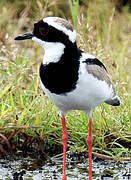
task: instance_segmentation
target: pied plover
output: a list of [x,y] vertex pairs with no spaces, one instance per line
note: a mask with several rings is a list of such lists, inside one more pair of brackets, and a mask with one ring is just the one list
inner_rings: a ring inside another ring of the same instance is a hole
[[68,137],[65,120],[65,112],[72,110],[82,110],[88,113],[89,119],[89,133],[87,137],[89,161],[89,180],[93,179],[92,178],[92,113],[95,107],[99,105],[104,102],[111,105],[116,106],[120,106],[120,98],[116,94],[114,87],[107,71],[105,67],[96,57],[92,55],[82,51],[77,47],[76,40],[76,32],[73,27],[69,22],[64,19],[57,17],[47,17],[34,24],[34,30],[18,36],[14,40],[20,40],[31,39],[40,44],[44,48],[45,52],[44,56],[43,61],[40,67],[40,83],[42,88],[45,93],[59,109],[62,121],[62,129],[63,151],[63,173],[62,180],[66,180],[66,149]]

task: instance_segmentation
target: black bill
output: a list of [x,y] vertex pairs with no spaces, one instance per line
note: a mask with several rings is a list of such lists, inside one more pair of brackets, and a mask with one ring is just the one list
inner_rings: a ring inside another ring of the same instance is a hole
[[34,32],[28,32],[22,35],[18,35],[20,36],[15,37],[15,40],[23,40],[30,39],[34,36],[33,33]]

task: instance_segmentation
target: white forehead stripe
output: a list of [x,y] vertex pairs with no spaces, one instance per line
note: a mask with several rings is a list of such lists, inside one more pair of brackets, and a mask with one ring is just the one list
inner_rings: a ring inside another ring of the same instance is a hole
[[69,39],[73,44],[76,40],[76,32],[74,29],[72,32],[69,28],[68,30],[65,26],[61,26],[63,25],[59,23],[58,24],[57,19],[59,19],[59,17],[47,17],[42,20],[47,23],[49,25],[50,25],[59,30],[66,34],[69,38]]

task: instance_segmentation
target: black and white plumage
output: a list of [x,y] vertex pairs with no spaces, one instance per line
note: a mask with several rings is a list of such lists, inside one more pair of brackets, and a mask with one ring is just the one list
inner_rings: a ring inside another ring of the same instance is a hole
[[[48,96],[59,109],[63,118],[66,112],[72,110],[82,110],[87,111],[90,119],[92,119],[92,113],[95,107],[99,105],[104,102],[114,106],[120,106],[120,98],[116,94],[114,87],[107,71],[104,65],[94,56],[90,54],[84,52],[78,49],[76,42],[76,32],[73,27],[69,22],[64,19],[57,17],[47,17],[35,24],[32,32],[26,33],[15,38],[15,40],[19,40],[30,39],[38,43],[44,48],[45,52],[44,56],[43,61],[40,67],[40,80],[41,86],[46,95]],[[63,180],[66,180],[65,170],[63,170]],[[88,177],[91,179],[92,174]]]

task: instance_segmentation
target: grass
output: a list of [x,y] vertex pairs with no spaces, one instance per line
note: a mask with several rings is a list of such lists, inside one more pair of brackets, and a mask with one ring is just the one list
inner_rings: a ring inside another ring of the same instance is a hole
[[[130,40],[131,20],[131,16],[126,7],[121,14],[117,12],[113,4],[109,1],[104,2],[101,0],[92,2],[91,0],[86,4],[82,3],[79,6],[79,1],[71,1],[64,3],[57,0],[53,1],[48,0],[48,1],[41,0],[37,1],[22,1],[20,2],[15,0],[9,1],[0,1],[0,13],[1,17],[0,24],[0,80],[0,133],[8,137],[8,134],[14,130],[21,129],[29,136],[31,135],[37,138],[42,138],[50,144],[62,144],[61,137],[61,122],[58,116],[58,110],[52,103],[43,93],[39,84],[39,68],[43,54],[42,48],[38,45],[30,41],[20,42],[17,43],[12,39],[19,34],[31,30],[32,24],[45,16],[51,15],[64,17],[73,22],[78,34],[78,46],[82,49],[97,56],[106,66],[112,78],[116,88],[116,90],[123,100],[123,104],[119,107],[113,107],[103,104],[95,109],[93,116],[93,151],[112,156],[113,158],[130,157],[131,153],[131,110],[130,112],[131,104],[131,82],[129,81],[131,76],[130,72],[131,66],[130,60],[131,56]],[[68,112],[66,117],[67,121],[67,128],[69,135],[69,140],[68,144],[70,149],[74,151],[87,151],[86,137],[88,132],[88,119],[86,113],[79,111]],[[17,143],[17,135],[15,132],[14,135],[15,143]],[[4,148],[4,141],[0,140],[0,142]]]

